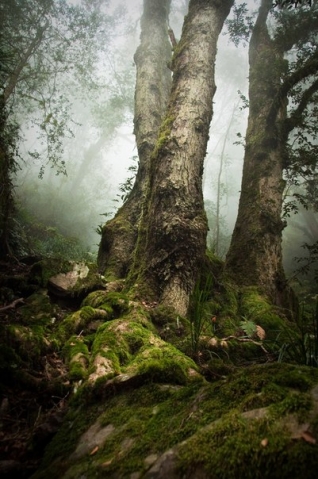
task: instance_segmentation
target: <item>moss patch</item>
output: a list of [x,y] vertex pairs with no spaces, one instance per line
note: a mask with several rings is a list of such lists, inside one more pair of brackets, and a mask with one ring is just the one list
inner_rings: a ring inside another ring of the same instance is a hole
[[[174,471],[169,469],[171,464],[167,463],[166,477],[206,477],[230,479],[242,478],[302,477],[314,479],[318,462],[317,445],[293,436],[285,420],[287,416],[304,419],[304,412],[311,414],[313,403],[312,388],[318,384],[318,372],[308,368],[289,365],[272,364],[239,370],[227,377],[212,384],[193,383],[186,386],[166,384],[160,384],[161,377],[153,376],[153,381],[133,390],[127,390],[122,394],[108,397],[107,402],[87,404],[83,399],[72,406],[67,420],[47,451],[45,463],[35,478],[50,477],[51,463],[55,466],[54,475],[72,478],[84,473],[88,478],[99,477],[129,477],[133,473],[143,475],[166,451],[171,450],[174,458]],[[89,451],[72,461],[72,455],[84,438],[83,434],[98,419],[99,429],[107,428],[107,437],[100,441],[96,450]],[[282,378],[292,376],[295,371],[304,378],[301,391],[283,382]],[[65,451],[61,446],[61,441],[65,443]]]

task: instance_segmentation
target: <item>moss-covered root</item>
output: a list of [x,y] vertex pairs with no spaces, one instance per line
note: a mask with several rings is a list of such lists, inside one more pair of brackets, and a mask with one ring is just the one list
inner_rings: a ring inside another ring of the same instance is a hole
[[83,336],[79,335],[80,336],[73,336],[68,340],[64,346],[63,350],[63,354],[68,364],[69,372],[69,377],[71,381],[80,381],[86,379],[87,375],[88,375],[89,351],[88,345]]
[[126,381],[147,380],[183,384],[194,378],[201,378],[193,361],[173,346],[167,343],[157,336],[153,326],[148,320],[144,312],[135,310],[125,317],[103,324],[97,331],[92,347],[89,377],[88,381],[92,386],[98,381],[99,387],[101,380],[106,382],[115,376],[122,375],[111,385],[122,383]]

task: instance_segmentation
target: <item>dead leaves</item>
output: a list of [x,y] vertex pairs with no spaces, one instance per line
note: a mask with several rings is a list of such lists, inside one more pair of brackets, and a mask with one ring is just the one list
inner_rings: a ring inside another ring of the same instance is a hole
[[92,451],[90,452],[90,456],[91,456],[95,455],[98,451],[99,450],[99,446],[95,446],[97,447],[94,447]]
[[256,326],[256,334],[261,341],[263,341],[266,337],[266,333],[265,331],[261,326],[257,325]]
[[[297,435],[292,436],[292,439],[297,440],[302,439],[306,442],[310,444],[315,445],[317,442],[316,438],[314,437],[310,431],[302,431],[299,435],[295,436]],[[268,438],[265,438],[261,440],[260,445],[264,448],[266,448],[268,446],[269,442]]]
[[301,437],[302,439],[311,444],[316,444],[317,441],[316,440],[314,436],[308,431],[304,431],[303,433],[302,431]]

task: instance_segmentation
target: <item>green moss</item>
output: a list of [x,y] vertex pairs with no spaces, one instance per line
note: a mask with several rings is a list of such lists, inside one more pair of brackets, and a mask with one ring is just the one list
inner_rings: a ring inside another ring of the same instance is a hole
[[86,378],[88,373],[87,369],[89,358],[89,352],[87,344],[84,337],[80,336],[72,336],[66,343],[63,348],[62,353],[66,360],[68,364],[69,368],[69,375],[70,379],[74,381],[80,380]]
[[186,352],[189,348],[190,324],[189,320],[176,314],[173,308],[160,305],[150,310],[150,318],[153,324],[155,325],[157,332],[162,339],[172,344],[180,350]]
[[91,363],[90,372],[94,372],[94,361],[97,355],[107,358],[111,362],[111,366],[113,371],[112,374],[120,374],[121,370],[121,366],[127,363],[130,359],[129,347],[124,339],[119,335],[114,334],[112,330],[109,330],[108,325],[106,324],[100,328],[96,334],[93,344],[91,354]]
[[[79,437],[88,429],[90,425],[94,423],[99,414],[98,408],[92,404],[88,410],[86,407],[70,407],[62,425],[46,450],[44,456],[42,463],[42,471],[41,469],[34,474],[33,479],[41,479],[58,477],[62,477],[66,469],[65,464],[59,462],[55,462],[57,458],[66,458],[75,450]],[[44,469],[48,466],[48,471]]]
[[35,293],[30,296],[25,300],[25,304],[19,308],[19,312],[22,317],[21,323],[26,325],[39,324],[43,325],[47,325],[52,323],[52,318],[56,317],[57,311],[57,307],[51,303],[50,299],[45,291]]
[[296,392],[291,392],[280,402],[273,405],[270,410],[273,416],[279,418],[283,417],[288,414],[296,414],[300,421],[304,422],[308,417],[309,412],[313,405],[311,395],[303,393],[299,393],[295,391]]
[[[197,371],[197,367],[194,362],[183,354],[173,346],[159,340],[153,340],[150,337],[150,348],[148,344],[143,347],[126,369],[127,372],[132,372],[139,375],[145,376],[150,380],[154,382],[165,382],[175,384],[185,384],[190,380],[189,370]],[[193,380],[202,380],[201,376],[193,374]]]
[[36,364],[42,354],[45,354],[50,348],[50,344],[46,337],[44,327],[40,325],[34,325],[30,327],[19,325],[9,325],[6,329],[6,336],[8,343],[14,347],[15,351],[21,359],[30,363],[29,365]]
[[86,296],[81,305],[81,307],[88,306],[95,308],[100,308],[104,307],[106,311],[109,307],[109,311],[111,314],[112,310],[111,307],[107,302],[107,295],[108,293],[104,290],[99,290],[92,292]]
[[111,292],[107,293],[107,300],[106,302],[111,306],[118,316],[126,313],[129,309],[129,299],[127,295],[123,293],[119,292]]
[[59,325],[57,333],[57,337],[63,344],[68,338],[74,334],[78,334],[82,332],[87,332],[87,328],[91,322],[96,320],[107,321],[109,318],[110,320],[109,313],[102,308],[96,309],[90,306],[83,306],[81,309],[67,316]]
[[[277,364],[262,365],[236,371],[225,379],[211,383],[194,383],[186,386],[166,384],[146,383],[137,388],[107,398],[107,403],[86,403],[83,399],[73,404],[62,429],[49,447],[46,457],[46,475],[36,475],[34,479],[42,477],[58,477],[75,478],[84,473],[87,478],[100,477],[129,477],[134,473],[144,474],[147,469],[145,458],[152,454],[159,456],[170,448],[177,447],[178,469],[176,477],[198,477],[202,475],[217,479],[255,478],[262,479],[301,477],[312,479],[316,475],[318,446],[299,439],[292,439],[283,417],[292,413],[304,419],[311,406],[309,396],[280,383],[282,378],[292,374],[296,366]],[[91,457],[88,453],[73,463],[68,458],[75,449],[82,433],[97,420],[97,415],[102,428],[113,424],[114,430],[99,447],[98,452]],[[310,368],[301,367],[302,375],[308,378],[307,385],[318,384],[317,370],[313,375]],[[267,407],[267,416],[244,415],[244,411],[249,411]],[[170,353],[154,345],[152,360],[162,359],[162,353]],[[161,371],[155,370],[155,375],[161,381]],[[317,421],[312,426],[318,430]]]
[[157,142],[155,146],[154,151],[152,155],[153,158],[156,158],[159,152],[167,142],[170,138],[171,130],[175,117],[171,115],[168,113],[164,120],[161,124],[158,137]]
[[[293,446],[289,438],[274,421],[270,422],[266,419],[254,421],[244,420],[239,414],[231,413],[212,426],[201,431],[180,448],[179,455],[180,470],[195,475],[195,471],[203,469],[210,479],[262,478],[278,478],[299,477],[303,476],[295,474],[294,465],[299,473],[301,469],[306,477],[314,477],[307,474],[306,461],[313,462],[314,458],[314,452],[310,446],[301,444],[301,448]],[[298,452],[294,449],[300,449],[305,453],[301,467],[298,463]],[[265,438],[267,442],[266,447],[262,446],[261,442]]]
[[36,263],[32,266],[30,273],[30,281],[36,283],[42,287],[46,287],[49,279],[57,274],[62,273],[67,273],[70,269],[71,262],[60,258],[47,258]]

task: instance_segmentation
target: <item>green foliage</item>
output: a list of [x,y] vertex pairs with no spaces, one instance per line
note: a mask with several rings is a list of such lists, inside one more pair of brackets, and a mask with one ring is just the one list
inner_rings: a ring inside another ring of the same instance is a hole
[[232,18],[227,19],[225,23],[227,27],[230,38],[237,48],[242,41],[244,46],[248,42],[253,26],[253,21],[254,15],[248,15],[249,9],[246,2],[240,5],[235,5],[233,8]]
[[318,259],[318,239],[316,242],[310,245],[307,243],[303,243],[302,248],[308,253],[304,256],[295,258],[296,262],[299,266],[297,267],[295,272],[294,277],[299,275],[303,276],[313,272],[314,269],[314,280],[316,284],[318,281],[318,271],[317,267]]
[[[51,177],[52,171],[47,174],[47,166],[54,169],[55,174],[66,176],[66,167],[70,171],[70,154],[67,150],[71,148],[78,166],[80,162],[73,142],[73,148],[69,146],[80,124],[79,110],[87,109],[88,98],[98,98],[99,113],[92,112],[94,108],[90,103],[90,115],[104,132],[104,139],[111,136],[112,129],[122,123],[131,107],[132,68],[130,63],[130,72],[124,71],[121,64],[113,81],[107,81],[107,89],[100,80],[98,72],[114,36],[113,29],[122,23],[124,10],[116,8],[111,15],[107,9],[109,1],[88,3],[84,0],[73,2],[62,0],[13,0],[9,2],[1,2],[0,11],[2,40],[0,50],[1,67],[0,72],[1,102],[1,117],[5,109],[7,118],[0,126],[1,148],[1,159],[0,178],[7,190],[4,196],[8,204],[0,206],[4,218],[0,228],[0,236],[6,236],[13,231],[14,237],[11,242],[15,246],[20,234],[14,231],[13,216],[12,175],[16,173],[18,155],[17,148],[24,139],[20,167],[30,175],[28,163],[35,166],[40,178],[44,178],[44,172]],[[36,193],[38,186],[31,185],[31,194],[21,195],[23,200],[41,202]],[[87,201],[88,195],[79,190],[77,208],[85,200],[81,214],[88,212]],[[4,143],[9,146],[6,150],[6,162],[2,156]],[[23,175],[23,184],[30,184],[30,178]],[[97,93],[99,88],[106,93],[103,98]],[[85,175],[82,166],[78,171],[82,173],[81,182]],[[91,130],[86,123],[85,127],[92,138]],[[72,204],[76,204],[76,199],[71,198]],[[81,232],[88,230],[85,224]],[[18,130],[21,137],[15,138]],[[55,182],[54,187],[54,196],[57,190]],[[70,182],[67,191],[70,196]],[[57,202],[51,200],[51,205]]]
[[240,322],[240,327],[249,338],[250,336],[250,338],[256,333],[257,329],[255,322],[250,320],[244,320]]
[[192,354],[196,357],[199,351],[199,347],[200,337],[209,320],[211,320],[211,309],[208,301],[211,297],[213,282],[213,276],[209,273],[206,278],[198,280],[195,285],[194,290],[191,296],[190,301],[189,317],[191,326],[191,342]]
[[16,250],[20,256],[33,255],[37,255],[50,258],[50,257],[61,258],[76,261],[82,260],[91,261],[94,259],[94,255],[85,249],[77,238],[63,235],[58,228],[48,225],[42,223],[26,211],[20,208],[15,223],[15,232]]
[[115,201],[121,201],[123,204],[126,201],[133,187],[138,167],[137,162],[138,158],[137,156],[133,156],[132,158],[133,164],[128,167],[128,171],[132,173],[132,175],[128,177],[127,178],[124,182],[119,185],[119,187],[120,193],[116,196],[120,199],[113,200]]
[[6,61],[1,72],[0,83],[4,90],[5,101],[11,104],[13,91],[15,95],[15,108],[19,108],[19,122],[22,115],[29,118],[31,128],[37,132],[40,147],[30,152],[31,158],[41,161],[40,175],[42,177],[46,164],[56,167],[57,173],[66,173],[66,164],[62,157],[64,139],[73,136],[72,128],[74,124],[70,99],[70,91],[80,93],[80,87],[85,86],[86,90],[93,87],[92,72],[99,61],[101,52],[107,50],[109,43],[109,26],[116,21],[106,14],[102,5],[96,2],[88,8],[84,1],[73,3],[62,0],[46,0],[42,2],[35,0],[13,0],[1,4],[1,14],[2,48]]
[[304,307],[302,309],[300,313],[299,318],[296,323],[296,328],[284,328],[278,336],[277,339],[280,343],[283,343],[280,348],[278,360],[279,362],[288,361],[295,363],[302,364],[316,368],[318,367],[318,301],[316,301],[316,306],[310,311],[306,311]]
[[273,1],[273,7],[286,8],[291,9],[294,7],[296,8],[298,5],[303,6],[311,6],[312,4],[312,0],[277,0]]

